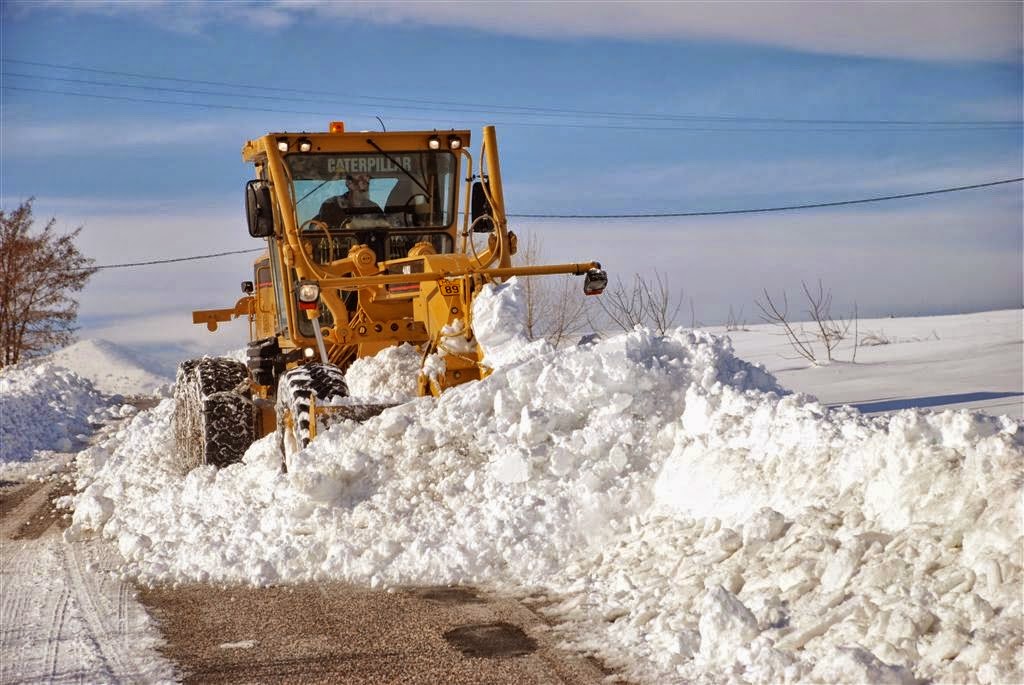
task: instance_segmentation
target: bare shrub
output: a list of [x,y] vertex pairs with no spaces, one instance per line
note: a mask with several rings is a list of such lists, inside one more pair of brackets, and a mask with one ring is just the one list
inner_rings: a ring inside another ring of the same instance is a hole
[[668,275],[654,271],[652,279],[648,280],[639,274],[635,274],[631,286],[625,286],[619,278],[597,301],[599,307],[610,324],[624,331],[629,331],[638,325],[643,325],[662,335],[678,325],[677,320],[683,301],[683,293],[674,294],[669,285]]
[[[526,315],[525,325],[527,337],[531,340],[543,338],[558,346],[577,336],[586,327],[588,303],[586,296],[580,291],[577,280],[570,276],[531,276],[522,278],[525,295]],[[542,263],[542,240],[532,233],[518,253],[519,260],[525,265]]]
[[832,296],[830,290],[825,290],[819,278],[816,291],[809,289],[806,283],[802,281],[801,285],[809,306],[807,311],[817,328],[816,338],[825,346],[828,361],[832,361],[832,352],[847,336],[852,320],[833,319],[831,313]]
[[791,346],[799,356],[813,363],[817,363],[813,343],[813,337],[807,335],[803,328],[795,329],[789,320],[788,306],[788,298],[783,291],[782,296],[782,308],[771,298],[766,289],[762,289],[764,300],[754,300],[761,313],[761,318],[766,322],[781,327]]
[[768,323],[778,326],[782,329],[794,351],[801,357],[813,363],[818,363],[815,343],[824,346],[826,359],[833,362],[833,352],[841,342],[848,337],[851,325],[854,325],[854,345],[851,360],[855,362],[858,342],[856,332],[858,317],[855,303],[853,315],[848,319],[834,318],[831,312],[832,302],[831,290],[826,290],[819,278],[816,289],[811,289],[804,281],[800,282],[808,307],[805,311],[813,330],[808,332],[803,325],[796,327],[791,323],[788,310],[788,298],[783,291],[781,305],[771,298],[766,289],[763,290],[763,299],[755,301],[761,313],[761,318]]
[[860,338],[859,344],[863,346],[873,347],[874,346],[882,346],[892,344],[898,341],[885,334],[884,330],[880,330],[878,331],[868,331],[865,335]]
[[924,338],[917,336],[900,338],[896,336],[890,336],[884,333],[884,330],[874,331],[869,331],[859,339],[859,344],[863,346],[879,346],[892,344],[922,342],[941,339],[937,331],[933,329],[930,335]]
[[746,325],[746,321],[742,318],[743,312],[743,308],[741,307],[738,314],[734,314],[733,308],[730,304],[729,312],[725,328],[726,332],[745,331],[749,330]]

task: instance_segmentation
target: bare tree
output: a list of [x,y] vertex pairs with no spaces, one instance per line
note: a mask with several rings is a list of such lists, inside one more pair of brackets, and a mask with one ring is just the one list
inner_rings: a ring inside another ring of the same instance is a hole
[[608,288],[598,301],[598,305],[610,324],[625,331],[630,331],[637,325],[644,325],[662,334],[678,325],[677,320],[683,301],[683,293],[673,294],[670,288],[667,275],[654,271],[652,280],[646,279],[639,274],[635,274],[631,286],[627,287],[618,278],[614,287]]
[[[536,276],[522,278],[526,302],[526,334],[530,340],[544,338],[557,347],[581,333],[587,322],[587,298],[579,289],[577,280],[569,276]],[[525,245],[518,253],[519,261],[524,265],[539,264],[542,260],[542,241],[534,234],[530,234]]]
[[31,197],[10,213],[0,209],[0,341],[4,350],[0,367],[16,363],[22,359],[41,355],[71,341],[77,314],[78,302],[72,295],[81,290],[97,269],[91,267],[95,261],[82,255],[76,244],[81,227],[68,234],[58,234],[55,229],[56,220],[51,218],[39,233],[33,232],[32,201]]

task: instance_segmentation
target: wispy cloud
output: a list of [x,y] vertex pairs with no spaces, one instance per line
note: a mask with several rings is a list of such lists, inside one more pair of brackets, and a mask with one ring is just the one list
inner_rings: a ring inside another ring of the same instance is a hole
[[[924,163],[918,158],[893,155],[877,159],[814,157],[739,162],[725,159],[713,159],[673,164],[635,164],[617,168],[575,172],[570,175],[550,174],[531,182],[511,180],[506,184],[511,212],[536,213],[641,213],[647,211],[702,211],[784,204],[858,199],[864,197],[916,192],[987,182],[1020,176],[1021,157],[1020,153],[1008,153],[967,164],[960,160],[951,160],[948,164]],[[637,200],[642,198],[646,204],[638,207]]]
[[723,321],[729,306],[750,305],[762,290],[796,292],[802,280],[822,279],[834,290],[837,304],[846,307],[856,301],[864,315],[949,312],[1021,306],[1022,291],[1022,234],[1020,188],[968,200],[949,198],[938,203],[879,205],[854,211],[836,209],[759,215],[629,221],[594,221],[520,220],[514,225],[521,237],[534,232],[543,239],[545,256],[553,261],[599,260],[611,273],[627,282],[636,273],[650,275],[655,269],[669,277],[672,287],[694,297],[704,321]]
[[14,2],[21,12],[40,7],[110,14],[134,13],[177,31],[199,32],[214,24],[233,22],[274,30],[313,16],[323,19],[403,26],[430,25],[450,30],[459,27],[502,34],[544,38],[597,37],[617,39],[714,40],[761,45],[819,53],[929,60],[983,60],[1018,61],[1021,56],[1021,2],[752,2],[663,2],[649,1],[584,3],[564,2],[424,2],[402,1],[337,2],[333,0],[277,0],[273,2],[244,2],[91,0],[84,2]]
[[179,359],[187,355],[222,354],[228,350],[244,347],[248,338],[248,327],[244,321],[236,321],[221,325],[216,332],[210,332],[205,327],[191,324],[188,311],[177,313],[146,315],[135,314],[91,320],[87,318],[82,320],[83,325],[77,333],[79,339],[106,339],[134,349],[143,349],[157,347],[172,347],[180,354]]
[[136,119],[97,121],[73,121],[43,124],[20,121],[5,121],[1,152],[6,157],[29,155],[35,157],[41,154],[76,155],[84,153],[136,147],[179,145],[183,143],[217,142],[238,137],[239,122],[215,121],[202,121],[188,122],[161,120],[140,121]]

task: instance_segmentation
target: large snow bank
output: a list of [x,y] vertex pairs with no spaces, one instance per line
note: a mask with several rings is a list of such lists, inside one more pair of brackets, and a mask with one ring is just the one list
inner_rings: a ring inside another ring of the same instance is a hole
[[0,369],[0,461],[28,461],[38,450],[70,451],[76,443],[93,432],[92,422],[98,421],[108,408],[108,399],[99,393],[90,382],[69,370],[48,362],[19,364]]
[[173,381],[158,371],[155,366],[147,362],[132,352],[109,341],[100,339],[90,339],[77,342],[47,356],[48,360],[72,370],[79,375],[90,380],[96,389],[109,394],[135,395],[150,394]]
[[144,581],[208,581],[262,584],[334,578],[379,584],[476,583],[538,594],[570,646],[599,654],[630,677],[655,682],[792,682],[1021,681],[1021,488],[1024,433],[1014,421],[961,412],[930,414],[908,410],[873,420],[850,410],[829,411],[809,397],[785,395],[768,373],[733,356],[729,340],[680,330],[663,337],[638,330],[589,346],[557,351],[539,347],[484,380],[396,407],[363,424],[336,425],[295,457],[289,474],[281,474],[273,437],[256,442],[239,465],[178,475],[172,450],[169,401],[139,416],[114,439],[79,455],[80,486],[71,537],[96,532],[118,543],[129,573]]

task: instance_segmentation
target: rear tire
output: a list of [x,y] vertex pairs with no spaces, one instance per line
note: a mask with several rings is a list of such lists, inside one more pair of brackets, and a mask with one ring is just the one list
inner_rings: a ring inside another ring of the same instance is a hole
[[182,470],[187,472],[201,465],[226,466],[240,461],[245,452],[255,439],[255,423],[256,415],[250,392],[248,372],[245,365],[233,359],[205,357],[185,361],[179,366],[174,392],[175,405],[173,419],[175,440]]

